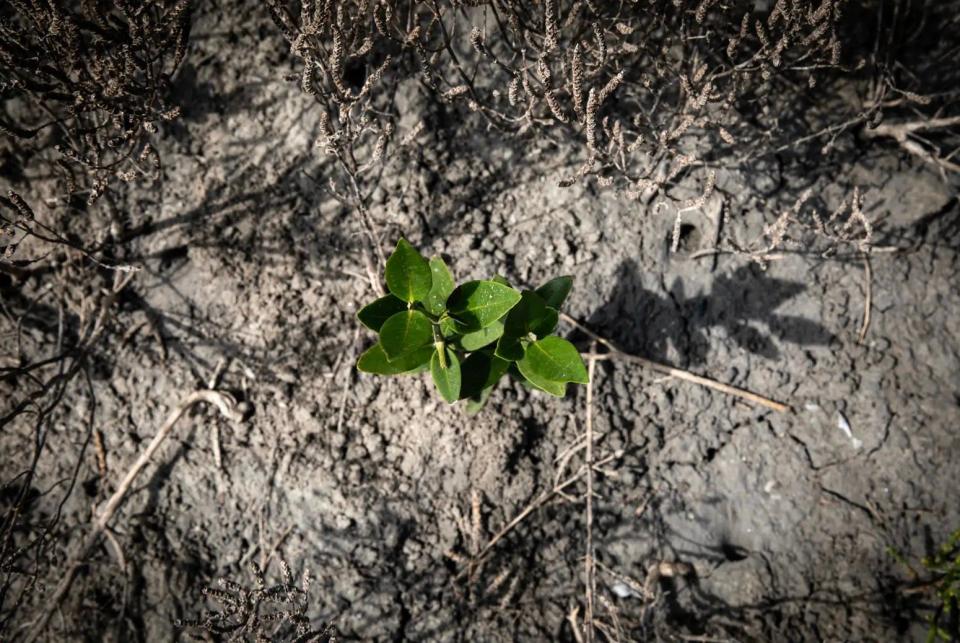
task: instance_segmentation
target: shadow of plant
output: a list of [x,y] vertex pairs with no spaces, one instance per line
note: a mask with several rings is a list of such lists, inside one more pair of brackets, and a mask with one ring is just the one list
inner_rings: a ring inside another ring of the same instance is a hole
[[737,346],[767,359],[777,359],[781,354],[774,339],[802,345],[828,345],[834,336],[822,326],[806,318],[775,312],[779,307],[805,290],[803,283],[770,277],[752,263],[715,278],[709,293],[688,295],[682,279],[676,278],[666,297],[643,288],[637,264],[632,259],[621,262],[616,274],[617,283],[607,303],[590,316],[589,325],[603,335],[612,339],[629,352],[660,360],[666,359],[671,345],[688,365],[704,364],[709,348],[708,328],[721,327]]

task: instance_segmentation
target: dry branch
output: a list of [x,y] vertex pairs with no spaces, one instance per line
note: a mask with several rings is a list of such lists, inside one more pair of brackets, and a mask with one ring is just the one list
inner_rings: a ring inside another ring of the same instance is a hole
[[608,340],[598,335],[570,316],[561,312],[560,317],[596,341],[604,345],[610,352],[605,354],[589,353],[585,355],[590,360],[603,360],[614,359],[636,363],[652,370],[734,396],[749,402],[783,413],[790,412],[792,408],[785,404],[746,390],[742,389],[691,373],[685,370],[663,364],[624,352]]
[[595,352],[596,339],[591,345],[591,355],[588,359],[588,378],[585,415],[586,435],[586,531],[585,580],[585,602],[584,631],[586,643],[591,643],[594,639],[593,633],[594,625],[594,598],[596,591],[596,578],[594,560],[593,527],[593,445],[594,439],[592,421],[593,387],[596,358],[592,356]]

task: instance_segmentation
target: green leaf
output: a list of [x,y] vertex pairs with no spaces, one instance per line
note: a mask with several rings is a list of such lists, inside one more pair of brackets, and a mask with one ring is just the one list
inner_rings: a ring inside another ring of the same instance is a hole
[[553,381],[541,377],[535,373],[525,373],[521,367],[521,373],[526,381],[534,387],[556,397],[564,397],[566,390],[566,383]]
[[[500,359],[492,355],[485,355],[490,361],[490,366],[488,370],[484,371],[486,375],[483,386],[478,391],[468,396],[461,395],[466,398],[466,406],[465,410],[468,415],[473,415],[479,412],[486,404],[492,392],[506,371],[510,363]],[[484,355],[481,353],[474,353],[468,359],[476,355]],[[466,370],[464,374],[465,379],[464,386],[466,386]]]
[[465,351],[470,352],[475,351],[488,345],[496,341],[504,333],[504,323],[498,320],[480,330],[469,332],[461,336],[459,340],[460,345]]
[[485,400],[509,367],[510,362],[501,359],[487,351],[482,351],[469,354],[462,364],[463,380],[462,378],[461,398],[476,401]]
[[511,287],[492,281],[471,281],[463,284],[456,288],[447,300],[448,311],[469,330],[478,330],[489,325],[504,315],[521,300],[521,294]]
[[390,317],[382,326],[380,332],[380,343],[388,358],[392,360],[399,356],[416,350],[433,341],[433,333],[432,324],[425,314],[416,310],[406,310]]
[[434,383],[444,400],[451,404],[455,402],[460,398],[461,384],[461,369],[459,361],[455,353],[451,349],[444,347],[446,364],[442,366],[439,351],[435,349],[430,360],[430,368]]
[[490,280],[506,286],[512,286],[507,279],[501,275],[497,274]]
[[360,322],[373,331],[379,332],[385,321],[396,313],[403,311],[407,309],[407,304],[391,294],[388,294],[363,307],[358,311],[357,316]]
[[539,338],[546,336],[555,328],[558,317],[555,310],[547,306],[546,302],[539,295],[532,291],[523,291],[521,300],[506,316],[504,332],[498,343],[496,353],[499,357],[512,361],[521,360],[525,354],[521,339],[526,339],[531,332]]
[[559,318],[559,312],[554,308],[548,306],[543,316],[539,322],[530,329],[536,335],[539,340],[553,333],[557,326]]
[[381,375],[397,375],[415,371],[429,362],[434,351],[433,346],[426,346],[409,353],[401,355],[393,360],[389,360],[381,345],[377,343],[362,354],[357,363],[357,369],[363,372]]
[[446,303],[447,299],[455,287],[453,278],[447,266],[441,257],[435,256],[430,259],[429,264],[432,277],[432,286],[426,298],[423,303],[427,311],[431,314],[438,317],[443,313],[446,308]]
[[568,341],[556,336],[550,336],[532,343],[528,346],[523,363],[549,380],[585,384],[589,382],[587,369],[577,349]]
[[523,359],[517,362],[518,368],[523,376],[534,385],[554,395],[558,394],[562,395],[566,382],[588,383],[588,376],[586,368],[577,350],[570,342],[555,336],[550,336],[527,345]]
[[401,238],[398,242],[395,250],[387,261],[385,269],[385,278],[390,292],[401,300],[410,303],[417,301],[423,301],[431,291],[432,281],[431,269],[429,264],[411,244]]
[[514,335],[510,335],[504,334],[498,341],[495,351],[496,356],[504,360],[515,362],[523,358],[525,349],[521,341],[521,337]]
[[572,288],[573,282],[573,278],[569,276],[560,276],[549,281],[537,288],[535,292],[543,298],[547,305],[555,309],[559,310]]
[[456,321],[449,317],[445,317],[440,320],[439,325],[443,338],[448,339],[456,336],[462,334],[462,330],[458,326]]
[[478,399],[469,398],[466,402],[465,411],[469,416],[475,415],[481,411],[485,406],[489,397],[489,395],[492,390],[492,388],[485,391],[485,394]]

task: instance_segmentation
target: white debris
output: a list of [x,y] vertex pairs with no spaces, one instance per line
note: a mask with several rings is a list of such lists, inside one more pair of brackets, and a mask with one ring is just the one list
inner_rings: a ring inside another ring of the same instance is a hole
[[764,492],[769,495],[770,498],[776,500],[781,498],[781,494],[773,492],[778,487],[778,482],[775,480],[769,480],[763,487]]
[[641,598],[641,596],[638,592],[628,585],[622,582],[616,581],[611,586],[611,590],[620,598]]
[[837,416],[837,427],[850,439],[854,449],[860,449],[863,445],[862,441],[854,437],[850,424],[844,414],[838,411]]

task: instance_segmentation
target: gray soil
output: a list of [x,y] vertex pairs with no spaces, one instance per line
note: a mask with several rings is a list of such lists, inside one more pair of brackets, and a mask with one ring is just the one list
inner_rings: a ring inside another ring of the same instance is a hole
[[[582,482],[530,514],[496,546],[481,572],[467,583],[456,558],[474,551],[470,498],[480,497],[483,541],[583,462],[582,450],[562,461],[563,452],[583,439],[586,386],[556,400],[507,381],[478,416],[441,403],[426,376],[387,379],[359,374],[354,360],[374,339],[353,317],[372,296],[360,250],[366,242],[353,215],[322,190],[331,168],[314,147],[318,121],[309,101],[283,76],[294,68],[262,10],[222,22],[214,15],[199,16],[190,60],[177,78],[184,115],[163,137],[164,179],[160,185],[130,187],[120,203],[128,258],[143,265],[122,302],[88,381],[77,379],[50,425],[58,456],[41,463],[42,489],[67,476],[81,457],[79,484],[67,503],[57,532],[63,543],[83,533],[93,504],[109,494],[173,407],[223,365],[222,385],[250,402],[255,412],[245,424],[230,424],[211,409],[197,410],[180,423],[114,522],[123,560],[106,543],[96,551],[50,630],[57,640],[168,640],[200,633],[174,624],[201,615],[203,589],[222,577],[251,586],[250,563],[270,560],[266,576],[276,582],[282,557],[297,575],[309,569],[313,624],[331,620],[344,640],[571,640],[568,612],[583,601],[585,514]],[[459,281],[501,273],[517,285],[534,285],[559,274],[577,275],[566,312],[626,351],[787,402],[793,412],[779,413],[621,361],[598,361],[592,386],[596,458],[618,454],[595,479],[594,540],[599,564],[597,613],[607,624],[619,620],[624,641],[704,635],[712,640],[922,640],[930,594],[902,592],[913,578],[888,547],[916,562],[960,524],[960,341],[960,219],[955,192],[935,174],[886,147],[865,148],[829,180],[811,179],[825,202],[861,185],[879,244],[906,249],[871,257],[871,321],[863,343],[858,342],[868,290],[860,254],[787,251],[765,268],[740,255],[690,258],[691,251],[712,245],[709,219],[691,212],[680,253],[669,253],[673,217],[590,185],[556,186],[578,159],[575,146],[547,141],[510,141],[473,126],[411,85],[400,88],[405,112],[429,124],[416,146],[388,165],[372,210],[386,252],[401,233],[424,253],[444,255]],[[805,186],[805,178],[730,174],[721,182],[730,233],[746,238],[777,216],[777,194]],[[32,428],[26,421],[0,435],[4,472],[25,467]],[[82,425],[92,410],[107,453],[108,477],[101,480]],[[560,332],[587,351],[590,339],[561,324]],[[685,563],[674,576],[651,573],[661,563]],[[217,469],[211,437],[218,431],[223,469]]]

